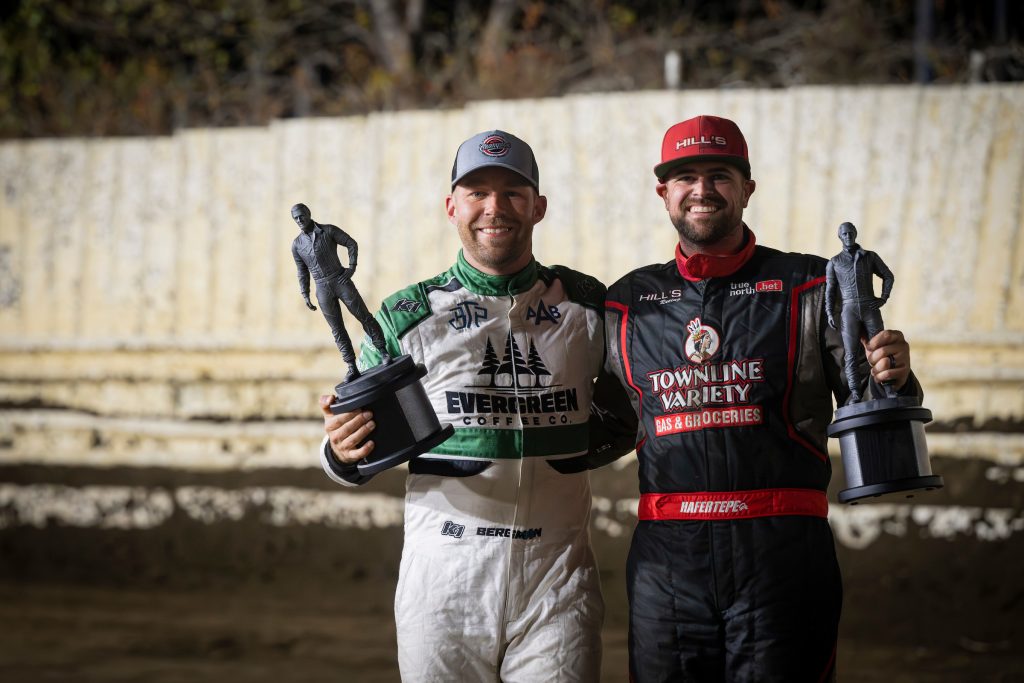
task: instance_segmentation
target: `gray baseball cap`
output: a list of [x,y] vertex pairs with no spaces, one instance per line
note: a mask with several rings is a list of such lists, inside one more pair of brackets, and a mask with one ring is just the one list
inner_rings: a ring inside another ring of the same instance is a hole
[[495,166],[509,169],[524,177],[539,192],[539,170],[532,150],[528,144],[515,136],[500,130],[493,130],[480,133],[463,142],[458,149],[452,170],[452,190],[465,175],[481,168]]

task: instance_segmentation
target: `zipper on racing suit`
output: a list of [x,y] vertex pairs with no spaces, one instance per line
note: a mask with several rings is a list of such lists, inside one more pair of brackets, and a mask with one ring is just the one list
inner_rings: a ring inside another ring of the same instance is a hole
[[[706,521],[709,547],[709,558],[714,601],[716,609],[721,610],[719,598],[718,575],[718,566],[715,539],[716,521]],[[708,430],[700,430],[702,440],[704,469],[705,473],[705,483],[704,488],[708,491],[712,490],[711,475],[712,469],[709,457],[708,438]],[[700,295],[699,315],[702,321],[705,320],[709,279],[703,279],[693,283]]]
[[[504,604],[499,622],[502,631],[498,636],[499,656],[496,661],[503,655],[509,614],[514,611],[513,582],[512,578],[514,550],[514,530],[520,528],[518,523],[520,500],[522,493],[523,468],[525,459],[522,447],[526,440],[524,434],[520,440],[521,448],[519,455],[516,488],[515,503],[511,525],[513,532],[508,538],[506,544],[506,571]],[[509,307],[507,315],[508,327],[508,335],[515,340],[516,325],[514,323],[517,300],[515,295],[510,289],[507,293],[509,300]],[[512,386],[516,403],[518,404],[519,395],[519,383],[514,362],[513,361]],[[516,411],[517,428],[522,435],[524,428],[521,412]]]

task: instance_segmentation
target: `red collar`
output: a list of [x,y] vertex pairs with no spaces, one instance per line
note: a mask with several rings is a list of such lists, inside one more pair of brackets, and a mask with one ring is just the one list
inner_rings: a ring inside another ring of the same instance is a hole
[[754,233],[744,226],[746,242],[742,249],[734,254],[723,256],[718,256],[703,254],[695,254],[689,257],[683,255],[680,245],[676,244],[675,259],[679,273],[686,279],[690,281],[698,281],[713,277],[724,277],[732,274],[741,268],[753,255],[756,243]]

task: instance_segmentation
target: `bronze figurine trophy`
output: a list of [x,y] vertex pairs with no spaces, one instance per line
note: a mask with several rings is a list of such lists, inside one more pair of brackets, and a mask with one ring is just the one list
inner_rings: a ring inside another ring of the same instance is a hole
[[[308,308],[313,311],[317,309],[310,301],[309,280],[312,275],[320,308],[332,331],[336,345],[348,367],[346,379],[335,387],[336,402],[329,407],[334,414],[363,409],[372,410],[377,426],[371,435],[375,445],[371,455],[357,463],[358,473],[367,476],[403,463],[441,443],[455,432],[451,425],[441,425],[420,381],[427,371],[423,364],[415,363],[410,355],[390,356],[381,326],[369,311],[352,280],[357,264],[358,244],[338,226],[313,222],[308,206],[296,203],[290,214],[302,232],[292,242],[292,254],[296,265],[301,294]],[[354,349],[343,322],[339,300],[360,323],[382,360],[380,365],[361,372],[357,367]],[[343,267],[336,252],[339,246],[347,248],[349,267]]]
[[[923,425],[932,419],[931,411],[923,407],[917,396],[898,396],[896,391],[884,382],[880,385],[885,394],[882,398],[861,400],[861,389],[866,379],[863,349],[860,342],[862,330],[868,340],[884,328],[879,308],[888,300],[894,281],[893,275],[878,255],[861,247],[856,241],[857,231],[853,224],[844,222],[837,233],[845,248],[828,262],[826,273],[826,309],[829,325],[836,330],[835,307],[837,290],[842,303],[838,327],[843,339],[845,373],[851,394],[845,405],[837,408],[834,421],[827,429],[828,436],[839,439],[847,486],[838,496],[839,502],[856,504],[862,498],[890,493],[943,488],[943,477],[932,474]],[[876,273],[883,281],[881,298],[874,296],[873,277]]]

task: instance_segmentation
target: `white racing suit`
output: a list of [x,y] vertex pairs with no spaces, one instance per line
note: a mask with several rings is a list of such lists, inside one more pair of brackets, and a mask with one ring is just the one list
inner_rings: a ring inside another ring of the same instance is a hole
[[[603,286],[597,280],[562,267],[545,268],[534,262],[515,276],[488,276],[470,267],[460,252],[457,263],[443,274],[387,297],[378,316],[392,355],[409,354],[429,369],[422,383],[441,422],[454,424],[455,435],[410,463],[405,506],[405,540],[395,603],[400,668],[403,681],[598,681],[600,670],[603,602],[589,537],[591,494],[587,469],[606,463],[631,450],[637,428],[634,413],[619,385],[603,373]],[[334,459],[325,439],[320,458],[331,479],[349,485],[366,483],[356,470]],[[374,347],[364,344],[360,361],[365,369],[380,361]]]

